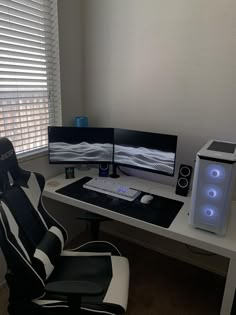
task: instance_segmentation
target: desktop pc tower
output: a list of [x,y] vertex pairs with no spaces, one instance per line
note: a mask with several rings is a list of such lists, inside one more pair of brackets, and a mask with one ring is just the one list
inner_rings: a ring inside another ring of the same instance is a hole
[[212,232],[219,235],[224,235],[226,232],[230,209],[232,193],[234,186],[236,170],[236,144],[233,143],[211,140],[197,153],[191,200],[191,208],[189,216],[189,223],[195,227]]

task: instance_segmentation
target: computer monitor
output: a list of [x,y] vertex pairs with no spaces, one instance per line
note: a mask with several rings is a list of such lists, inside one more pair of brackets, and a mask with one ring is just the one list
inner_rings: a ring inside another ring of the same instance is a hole
[[93,164],[102,163],[112,163],[113,159],[113,150],[114,128],[95,128],[87,127],[83,128],[75,127],[61,127],[49,126],[48,129],[48,139],[49,161],[52,164],[83,164],[95,163]]
[[114,129],[114,163],[121,166],[125,166],[129,167],[166,175],[170,176],[174,176],[176,155],[177,143],[177,136],[173,135],[162,134],[138,131],[129,130],[121,129]]

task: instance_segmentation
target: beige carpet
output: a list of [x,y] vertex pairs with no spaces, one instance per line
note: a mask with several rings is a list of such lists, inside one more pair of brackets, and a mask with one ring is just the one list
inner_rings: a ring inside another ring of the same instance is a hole
[[7,287],[2,287],[4,288],[0,288],[0,314],[2,315],[6,315],[8,314],[7,310],[8,298],[8,291]]

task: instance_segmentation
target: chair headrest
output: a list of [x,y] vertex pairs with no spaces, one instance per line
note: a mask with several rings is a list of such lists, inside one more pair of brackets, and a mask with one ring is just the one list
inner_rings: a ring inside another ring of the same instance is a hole
[[18,174],[20,170],[14,148],[11,142],[8,138],[3,137],[1,138],[0,139],[0,194],[4,193],[10,186],[11,184],[10,180],[9,175],[13,178],[16,179]]
[[2,168],[7,171],[9,171],[16,168],[16,169],[19,168],[17,159],[14,148],[11,142],[8,138],[3,137],[1,138],[0,139],[0,169],[2,169]]

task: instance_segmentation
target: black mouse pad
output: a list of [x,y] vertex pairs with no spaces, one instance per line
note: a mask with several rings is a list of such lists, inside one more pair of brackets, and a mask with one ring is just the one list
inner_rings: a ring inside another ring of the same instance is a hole
[[140,202],[140,200],[145,193],[143,192],[136,200],[132,202],[108,195],[83,188],[83,184],[90,180],[92,177],[85,177],[56,191],[56,192],[63,195],[95,205],[109,210],[153,224],[166,228],[168,228],[174,219],[184,203],[173,199],[166,198],[161,196],[153,195],[154,197],[150,204],[147,205]]

